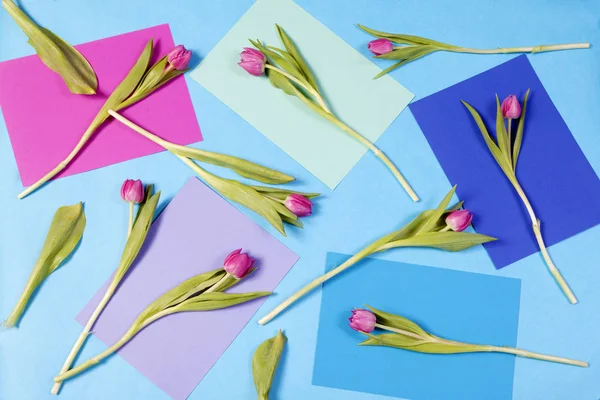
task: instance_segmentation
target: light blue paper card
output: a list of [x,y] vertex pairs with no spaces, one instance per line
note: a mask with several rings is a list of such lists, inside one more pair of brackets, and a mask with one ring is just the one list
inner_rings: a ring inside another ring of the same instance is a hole
[[[344,177],[367,151],[363,146],[310,109],[299,100],[272,86],[266,76],[253,77],[237,65],[242,47],[251,47],[248,39],[259,39],[269,46],[283,47],[274,24],[282,26],[293,40],[315,75],[326,99],[335,114],[350,126],[372,141],[376,141],[392,122],[413,98],[413,94],[392,78],[385,76],[377,80],[372,79],[381,69],[354,49],[291,0],[258,0],[207,56],[191,74],[193,78],[286,152],[331,189],[335,188]],[[381,173],[388,173],[382,164]]]
[[[366,337],[347,326],[351,309],[362,307],[366,304],[379,309],[404,316],[414,321],[433,334],[450,339],[481,344],[516,346],[520,297],[520,280],[515,279],[374,259],[367,259],[324,285],[313,375],[313,385],[364,392],[414,400],[458,400],[471,399],[504,400],[512,398],[515,357],[507,354],[483,353],[444,355],[418,353],[395,348],[366,346],[357,346]],[[329,252],[325,269],[329,270],[345,261],[350,256]]]

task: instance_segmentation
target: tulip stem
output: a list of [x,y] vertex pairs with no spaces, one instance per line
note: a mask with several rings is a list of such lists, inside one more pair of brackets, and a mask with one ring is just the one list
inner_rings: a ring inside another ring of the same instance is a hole
[[221,289],[223,285],[228,279],[231,275],[228,273],[226,273],[221,279],[209,288],[204,291],[203,293],[206,293],[215,292]]
[[445,50],[461,53],[488,54],[498,54],[521,53],[534,53],[555,51],[562,50],[582,49],[586,49],[590,47],[590,43],[584,42],[580,43],[565,44],[549,45],[544,45],[525,47],[504,48],[490,49],[477,49],[461,47],[449,49]]
[[558,269],[553,262],[549,254],[545,245],[541,231],[541,221],[537,218],[529,201],[519,183],[515,180],[513,184],[519,196],[522,200],[526,208],[532,222],[532,227],[539,247],[546,264],[550,272],[561,289],[571,304],[576,304],[578,301],[568,284]]
[[[69,369],[84,343],[99,316],[109,301],[117,287],[118,283],[113,281],[107,289],[104,295],[90,317],[76,341],[60,371],[59,375],[66,373]],[[56,381],[51,390],[51,394],[57,395],[62,384],[60,381]]]
[[134,208],[134,204],[133,202],[129,202],[129,215],[128,230],[127,237],[128,239],[131,234],[133,226],[133,220]]

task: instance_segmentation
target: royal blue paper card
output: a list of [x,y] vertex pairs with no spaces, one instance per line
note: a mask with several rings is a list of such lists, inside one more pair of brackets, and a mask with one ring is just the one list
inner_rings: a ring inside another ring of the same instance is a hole
[[[416,400],[458,400],[471,399],[502,400],[511,399],[515,359],[512,355],[486,353],[447,355],[424,354],[388,347],[357,346],[366,337],[347,326],[351,309],[368,305],[412,319],[433,334],[451,339],[475,343],[516,346],[520,297],[520,280],[515,279],[374,259],[370,258],[363,261],[324,285],[323,290],[312,384],[335,388]],[[329,270],[345,261],[349,256],[336,253],[328,253],[325,270]]]
[[[542,231],[547,245],[555,244],[600,223],[600,181],[549,96],[526,56],[522,55],[487,71],[411,104],[410,108],[432,149],[451,183],[458,184],[457,193],[461,200],[465,200],[465,206],[474,212],[473,224],[477,231],[499,239],[484,245],[496,268],[500,269],[538,251],[530,220],[521,201],[490,153],[478,128],[460,100],[466,100],[480,113],[491,135],[495,135],[496,94],[502,99],[510,94],[516,94],[521,101],[529,87],[531,92],[527,107],[523,141],[517,167],[517,176],[542,223]],[[568,260],[557,260],[558,265],[568,265]]]

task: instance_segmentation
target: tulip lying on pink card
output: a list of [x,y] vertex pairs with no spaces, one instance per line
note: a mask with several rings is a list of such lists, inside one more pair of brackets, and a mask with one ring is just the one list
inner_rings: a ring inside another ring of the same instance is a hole
[[[53,168],[71,151],[113,90],[121,81],[132,67],[150,38],[154,38],[155,49],[151,64],[175,46],[169,26],[166,24],[75,46],[93,66],[99,81],[98,96],[80,96],[71,94],[58,75],[46,67],[36,54],[0,63],[0,103],[7,127],[22,183],[25,187],[36,181]],[[143,123],[146,128],[161,135],[166,140],[179,144],[189,144],[200,141],[202,137],[185,80],[177,78],[152,95],[122,112],[127,118]],[[68,176],[163,151],[161,147],[136,134],[121,124],[108,120],[94,135],[78,156],[59,176]]]
[[[222,267],[234,275],[243,276],[251,266],[257,268],[253,273],[227,292],[242,293],[257,291],[273,291],[297,260],[297,255],[196,178],[190,179],[151,226],[145,245],[118,289],[100,316],[93,329],[93,334],[109,347],[124,334],[141,311],[167,290],[197,274]],[[184,312],[167,316],[149,325],[117,352],[123,358],[173,399],[182,400],[189,395],[253,316],[266,299],[264,298],[225,309],[206,312]],[[101,288],[76,318],[83,326],[105,292],[106,286]],[[110,368],[110,358],[106,363],[97,368]],[[86,373],[75,379],[91,379]],[[243,252],[230,252],[241,247]]]

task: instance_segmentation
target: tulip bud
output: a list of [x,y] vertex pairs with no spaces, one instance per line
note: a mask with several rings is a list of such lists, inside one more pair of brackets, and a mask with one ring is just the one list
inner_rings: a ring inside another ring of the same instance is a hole
[[472,213],[468,210],[456,210],[449,213],[445,220],[446,224],[451,229],[456,232],[460,232],[466,229],[471,223],[472,219]]
[[312,204],[311,200],[302,195],[293,193],[288,196],[284,202],[285,207],[287,208],[298,217],[303,217],[308,216],[312,214]]
[[121,188],[120,194],[122,199],[127,202],[132,203],[141,203],[144,198],[144,188],[141,180],[126,179]]
[[389,40],[384,38],[380,38],[372,41],[368,43],[368,48],[373,54],[377,55],[381,55],[389,53],[393,50],[393,43]]
[[376,317],[371,311],[363,309],[352,309],[352,315],[349,319],[349,326],[353,329],[360,332],[369,333],[374,330],[376,321]]
[[181,71],[186,69],[190,60],[192,55],[191,51],[187,50],[183,45],[178,45],[170,51],[167,55],[167,59],[169,64],[175,69]]
[[504,118],[511,119],[516,119],[520,117],[521,113],[521,106],[519,101],[515,95],[510,95],[504,99],[501,105],[501,110]]
[[250,74],[254,76],[260,76],[264,73],[266,61],[265,55],[261,52],[255,49],[251,48],[244,48],[240,55],[242,60],[237,64]]
[[224,262],[224,268],[226,272],[238,279],[242,278],[248,274],[254,263],[254,260],[246,253],[241,253],[241,249],[237,249],[230,253],[227,257]]

